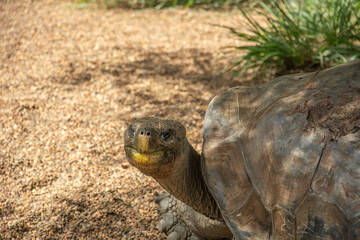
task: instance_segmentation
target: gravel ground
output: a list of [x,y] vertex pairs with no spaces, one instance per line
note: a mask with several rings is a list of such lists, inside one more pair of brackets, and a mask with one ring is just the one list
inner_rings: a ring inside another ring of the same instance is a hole
[[[190,142],[200,151],[203,118],[208,102],[220,91],[238,83],[216,73],[227,61],[221,48],[236,43],[225,31],[210,24],[235,24],[241,19],[234,13],[179,9],[156,11],[152,10],[140,11],[123,10],[81,9],[66,1],[24,1],[0,1],[0,214],[0,239],[160,239],[164,237],[157,232],[158,215],[153,199],[164,191],[153,181],[128,164],[124,156],[122,135],[128,123],[136,117],[153,116],[177,119],[183,122],[187,129]],[[242,80],[248,85],[249,77],[244,76]]]

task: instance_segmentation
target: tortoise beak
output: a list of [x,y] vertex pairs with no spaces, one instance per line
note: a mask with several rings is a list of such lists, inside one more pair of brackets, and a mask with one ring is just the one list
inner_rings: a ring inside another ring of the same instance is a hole
[[149,146],[150,136],[143,135],[139,134],[138,137],[138,143],[139,151],[143,153],[149,151]]
[[157,134],[154,134],[154,131],[150,131],[153,129],[149,129],[145,127],[140,127],[137,132],[136,136],[137,140],[137,150],[141,153],[146,153],[151,152],[155,149],[152,149],[152,145],[154,145],[154,141],[153,136]]

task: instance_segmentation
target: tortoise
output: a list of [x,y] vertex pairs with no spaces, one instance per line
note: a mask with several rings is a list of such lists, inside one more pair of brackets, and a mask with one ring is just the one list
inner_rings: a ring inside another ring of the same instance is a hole
[[207,109],[204,121],[202,154],[197,153],[187,139],[185,127],[179,122],[175,120],[148,117],[134,120],[125,131],[125,151],[129,162],[143,173],[152,177],[171,194],[158,200],[162,214],[159,227],[168,234],[168,239],[220,239],[224,238],[245,239],[360,239],[360,60],[315,72],[282,76],[262,85],[251,87],[234,87],[213,98]]

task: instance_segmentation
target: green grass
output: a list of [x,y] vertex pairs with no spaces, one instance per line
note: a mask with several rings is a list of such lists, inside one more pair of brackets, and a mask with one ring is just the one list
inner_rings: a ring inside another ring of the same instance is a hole
[[283,3],[274,2],[267,4],[260,2],[262,7],[255,12],[265,19],[265,23],[261,24],[244,11],[240,9],[246,21],[242,29],[230,27],[226,27],[241,41],[246,41],[244,45],[232,47],[233,50],[237,51],[242,55],[232,62],[229,68],[233,70],[235,75],[244,70],[250,69],[254,69],[260,72],[264,72],[273,70],[278,73],[288,72],[292,70],[307,70],[327,67],[360,58],[360,2],[357,0],[305,0],[301,1],[289,0]]
[[248,0],[78,0],[78,7],[85,7],[90,4],[96,3],[97,5],[106,7],[107,8],[125,8],[136,9],[153,8],[157,9],[182,6],[185,7],[198,7],[206,9],[214,8],[212,9],[234,7],[245,2],[248,2]]

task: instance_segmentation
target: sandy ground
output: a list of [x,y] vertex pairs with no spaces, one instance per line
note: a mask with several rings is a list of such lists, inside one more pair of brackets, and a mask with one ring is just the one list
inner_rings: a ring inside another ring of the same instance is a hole
[[[223,47],[237,43],[225,30],[211,25],[216,24],[234,25],[242,19],[235,13],[180,9],[157,11],[153,10],[137,11],[125,10],[79,9],[69,2],[61,1],[0,1],[0,217],[0,239],[160,239],[164,237],[157,232],[158,214],[153,200],[164,191],[156,183],[129,165],[124,157],[123,144],[123,133],[131,119],[147,116],[155,116],[180,120],[187,128],[189,140],[197,150],[201,149],[201,132],[207,104],[219,92],[231,86],[238,84],[217,72],[229,62],[224,57]],[[244,75],[241,79],[245,85],[252,84],[248,77]]]

